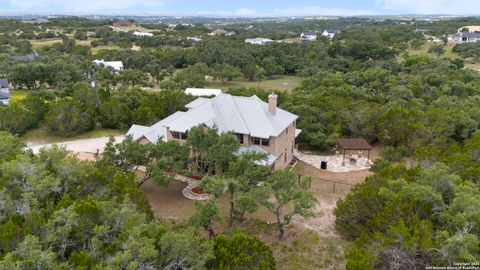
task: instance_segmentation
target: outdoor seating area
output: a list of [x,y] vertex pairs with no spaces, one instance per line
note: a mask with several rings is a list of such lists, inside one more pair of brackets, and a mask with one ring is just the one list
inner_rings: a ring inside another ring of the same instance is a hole
[[371,164],[370,155],[372,148],[364,139],[338,139],[336,146],[335,155],[326,156],[301,153],[300,151],[295,151],[294,154],[297,159],[306,163],[316,168],[332,172],[348,172],[369,169]]

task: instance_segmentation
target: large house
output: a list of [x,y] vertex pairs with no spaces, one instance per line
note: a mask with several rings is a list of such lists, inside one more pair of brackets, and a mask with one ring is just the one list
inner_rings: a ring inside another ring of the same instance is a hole
[[259,45],[264,45],[268,43],[273,42],[273,40],[266,38],[249,38],[245,39],[246,44],[247,43]]
[[9,86],[8,79],[0,79],[0,105],[8,106],[9,105],[10,97]]
[[307,31],[309,32],[302,32],[300,38],[304,40],[308,40],[312,41],[313,40],[317,40],[317,33],[312,31]]
[[120,71],[123,70],[124,67],[122,61],[108,61],[102,60],[104,59],[98,60],[97,59],[92,62],[95,64],[104,67],[111,68],[116,71]]
[[202,125],[208,128],[216,127],[220,133],[233,132],[239,139],[241,146],[239,153],[247,151],[255,151],[265,153],[269,156],[266,163],[276,169],[286,167],[292,160],[295,147],[295,139],[302,131],[296,128],[296,121],[298,116],[277,107],[277,95],[273,94],[269,95],[269,103],[264,102],[256,96],[246,97],[221,94],[213,98],[199,98],[186,105],[187,112],[178,111],[150,127],[135,125],[131,127],[127,134],[133,137],[133,139],[142,143],[155,143],[159,140],[168,141],[172,140],[185,141],[188,137],[188,132],[194,127]]
[[333,29],[327,29],[322,33],[322,37],[323,36],[327,37],[331,39],[334,38],[334,37],[338,32],[339,34],[339,30]]
[[474,32],[459,32],[448,36],[448,41],[459,42],[475,42],[480,41],[480,33]]

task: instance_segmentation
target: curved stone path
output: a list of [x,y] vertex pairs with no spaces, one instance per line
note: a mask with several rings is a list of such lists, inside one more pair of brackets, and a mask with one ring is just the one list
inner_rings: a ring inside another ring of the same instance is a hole
[[192,179],[188,177],[176,174],[175,179],[177,180],[188,184],[187,185],[182,191],[182,194],[187,198],[193,200],[201,201],[208,200],[210,196],[207,194],[197,194],[192,192],[193,188],[197,187],[198,181]]

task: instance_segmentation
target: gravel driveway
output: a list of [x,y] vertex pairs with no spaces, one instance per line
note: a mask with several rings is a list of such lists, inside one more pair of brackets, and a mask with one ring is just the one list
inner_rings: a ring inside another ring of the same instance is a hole
[[[69,151],[76,153],[81,153],[79,152],[88,153],[95,153],[97,152],[102,153],[110,137],[99,137],[99,138],[68,141],[56,143],[39,145],[31,146],[26,146],[31,149],[35,155],[38,153],[40,149],[45,148],[49,148],[54,145],[58,145],[64,147]],[[114,138],[117,143],[122,141],[126,136],[116,136]]]

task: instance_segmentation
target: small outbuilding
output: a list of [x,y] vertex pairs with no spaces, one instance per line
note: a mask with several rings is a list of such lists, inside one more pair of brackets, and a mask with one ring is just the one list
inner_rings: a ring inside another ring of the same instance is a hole
[[358,139],[338,139],[336,143],[337,148],[339,151],[343,151],[343,159],[342,164],[344,164],[347,151],[368,151],[367,159],[370,160],[370,153],[372,149],[372,148],[365,139],[360,138]]

